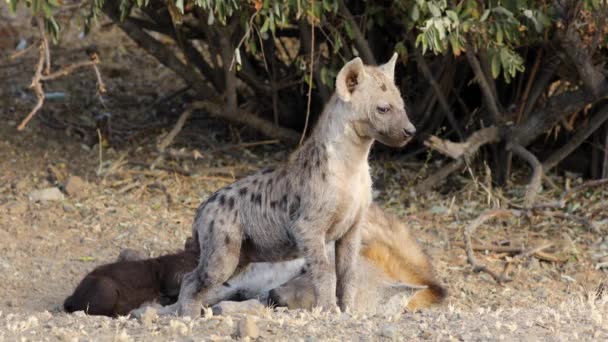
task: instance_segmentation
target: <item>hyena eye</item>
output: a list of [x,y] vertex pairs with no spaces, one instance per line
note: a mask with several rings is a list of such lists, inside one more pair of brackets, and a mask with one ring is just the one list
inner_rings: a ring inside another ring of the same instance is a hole
[[378,106],[377,109],[378,113],[383,114],[385,114],[389,112],[390,110],[390,106]]

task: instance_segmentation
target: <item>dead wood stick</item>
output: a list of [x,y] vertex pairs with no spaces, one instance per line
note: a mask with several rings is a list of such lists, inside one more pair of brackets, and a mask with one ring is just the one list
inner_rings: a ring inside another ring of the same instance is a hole
[[569,155],[579,146],[592,134],[601,127],[603,123],[608,121],[608,105],[605,105],[598,109],[597,114],[596,114],[578,130],[566,144],[555,151],[543,162],[543,169],[549,170],[555,167],[560,162]]
[[376,64],[376,60],[367,40],[364,35],[361,31],[358,24],[354,20],[353,16],[345,4],[343,0],[340,0],[338,3],[339,12],[350,25],[352,29],[355,44],[361,56],[366,64]]
[[451,141],[442,139],[432,135],[424,141],[424,145],[454,159],[457,159],[463,157],[470,157],[476,153],[479,149],[482,146],[489,143],[498,142],[502,137],[500,128],[495,126],[484,128],[471,134],[464,142],[458,143],[451,142]]
[[530,181],[527,186],[526,193],[524,197],[524,205],[528,207],[534,204],[537,195],[541,189],[541,184],[543,173],[543,167],[536,157],[524,147],[516,143],[511,143],[507,146],[507,150],[510,150],[518,156],[524,160],[532,167],[533,173]]
[[39,48],[39,57],[38,62],[36,66],[35,72],[31,82],[30,86],[34,91],[37,99],[37,103],[34,107],[22,121],[17,128],[17,130],[22,131],[33,117],[40,109],[44,102],[44,91],[40,80],[42,76],[42,72],[44,67],[45,55],[45,47],[44,42],[41,41]]
[[453,111],[451,110],[445,95],[429,68],[424,58],[418,49],[414,47],[414,52],[416,60],[418,66],[429,83],[433,89],[436,95],[440,105],[445,114],[453,128],[456,132],[461,141],[464,139],[464,135],[460,126],[455,118]]
[[227,150],[238,149],[257,146],[266,145],[276,144],[280,142],[278,139],[272,139],[270,140],[266,140],[250,142],[243,143],[232,145],[226,146],[216,149],[212,151],[213,153],[218,152],[222,152]]
[[185,176],[192,176],[193,173],[187,170],[180,168],[176,167],[172,167],[160,165],[156,165],[143,162],[139,161],[129,160],[128,163],[132,165],[137,166],[144,167],[150,169],[157,169],[170,172],[174,172]]
[[472,46],[467,42],[465,42],[465,54],[468,61],[474,73],[477,83],[478,83],[483,95],[485,104],[488,108],[495,124],[501,121],[501,117],[497,102],[491,87],[481,66]]
[[190,107],[183,111],[179,118],[177,122],[171,130],[161,141],[157,146],[157,149],[161,154],[165,152],[166,148],[170,145],[182,129],[184,125],[193,112],[193,107]]
[[298,133],[293,130],[274,125],[273,123],[253,114],[238,108],[232,111],[225,111],[222,105],[209,101],[196,101],[192,103],[192,108],[202,109],[208,112],[212,116],[229,120],[229,121],[248,126],[253,128],[266,136],[278,139],[291,144],[297,144],[300,137]]
[[495,217],[505,217],[520,214],[520,211],[512,210],[492,209],[494,210],[489,210],[483,213],[470,223],[465,229],[463,234],[468,263],[472,266],[474,272],[483,272],[488,274],[499,284],[510,281],[511,279],[503,274],[499,275],[490,269],[485,265],[479,264],[475,258],[472,246],[471,236],[479,226],[488,220]]
[[577,193],[589,188],[594,187],[600,186],[608,184],[608,178],[587,181],[578,186],[566,191],[561,195],[559,200],[557,201],[538,204],[528,208],[524,208],[525,210],[546,209],[550,209],[554,208],[556,209],[560,209],[565,207],[568,200]]
[[47,75],[43,75],[40,80],[48,81],[46,80],[51,80],[67,75],[71,73],[75,70],[81,68],[91,66],[99,62],[90,60],[88,61],[83,61],[71,64],[59,70],[54,72]]
[[13,60],[19,58],[24,55],[28,53],[30,51],[36,46],[39,44],[32,44],[30,45],[24,49],[13,54],[9,57],[9,60]]

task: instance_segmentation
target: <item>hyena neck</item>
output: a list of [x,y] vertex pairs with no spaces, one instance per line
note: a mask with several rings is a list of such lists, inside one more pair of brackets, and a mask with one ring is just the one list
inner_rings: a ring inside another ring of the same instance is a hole
[[359,135],[354,127],[357,119],[350,103],[343,102],[335,93],[328,102],[311,135],[306,144],[314,144],[324,146],[328,153],[327,157],[330,164],[338,164],[342,165],[348,169],[357,169],[361,167],[368,168],[368,157],[373,141],[373,139]]

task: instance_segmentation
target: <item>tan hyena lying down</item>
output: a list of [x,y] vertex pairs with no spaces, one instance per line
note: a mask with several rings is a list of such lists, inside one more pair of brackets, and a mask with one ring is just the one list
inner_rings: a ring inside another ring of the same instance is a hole
[[[428,288],[416,292],[407,304],[407,309],[413,311],[439,303],[445,298],[446,292],[436,279],[430,258],[426,255],[407,226],[395,216],[385,212],[375,204],[372,204],[364,217],[362,224],[362,244],[361,257],[356,268],[359,275],[356,304],[353,309],[360,311],[375,312],[384,310],[384,306],[392,295],[402,292],[410,292],[398,284],[422,285]],[[301,258],[285,262],[273,263],[252,263],[244,270],[223,284],[217,296],[207,304],[211,306],[223,300],[237,300],[256,299],[273,304],[287,307],[291,309],[298,308],[310,309],[314,302],[314,292],[309,273],[305,273],[304,260]],[[134,312],[136,316],[143,312],[143,308]]]

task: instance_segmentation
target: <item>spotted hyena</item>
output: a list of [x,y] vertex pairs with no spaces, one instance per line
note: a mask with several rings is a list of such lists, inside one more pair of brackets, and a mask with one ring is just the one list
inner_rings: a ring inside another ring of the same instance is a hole
[[[416,131],[408,118],[400,92],[394,82],[395,54],[387,64],[379,66],[365,66],[358,57],[346,64],[337,75],[335,92],[327,104],[315,128],[306,142],[293,153],[285,164],[275,169],[266,169],[241,179],[217,191],[198,207],[193,224],[193,235],[199,241],[201,254],[197,268],[184,276],[177,303],[162,310],[160,314],[200,315],[201,305],[207,305],[222,289],[222,284],[230,279],[238,268],[253,262],[273,262],[303,257],[312,280],[317,306],[327,309],[336,307],[336,294],[340,308],[344,310],[353,305],[356,290],[354,270],[360,247],[359,224],[371,202],[371,181],[368,162],[369,151],[375,140],[394,147],[406,145]],[[335,274],[332,270],[325,244],[335,240]]]

